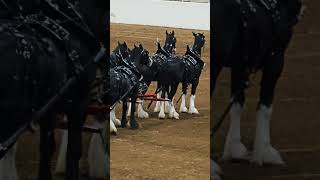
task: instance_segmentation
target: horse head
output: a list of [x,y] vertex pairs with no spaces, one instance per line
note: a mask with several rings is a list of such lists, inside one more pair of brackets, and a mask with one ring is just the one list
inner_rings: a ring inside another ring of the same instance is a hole
[[124,42],[122,43],[118,42],[118,46],[112,51],[115,53],[119,53],[122,57],[124,59],[128,57],[131,52],[131,51],[128,47],[126,43],[127,42]]
[[132,58],[131,60],[133,63],[134,61],[136,65],[145,65],[149,67],[151,67],[153,62],[154,61],[150,58],[149,53],[150,52],[145,49],[143,47],[140,43],[139,46],[134,45],[134,47],[131,52],[130,57]]
[[194,38],[194,43],[192,49],[192,51],[198,53],[199,56],[201,56],[201,50],[204,46],[205,42],[205,38],[204,33],[194,33],[193,31],[193,35],[195,39]]
[[166,51],[171,54],[175,54],[176,50],[176,38],[174,34],[174,31],[173,31],[169,33],[168,32],[166,29],[166,37],[165,44],[163,48]]

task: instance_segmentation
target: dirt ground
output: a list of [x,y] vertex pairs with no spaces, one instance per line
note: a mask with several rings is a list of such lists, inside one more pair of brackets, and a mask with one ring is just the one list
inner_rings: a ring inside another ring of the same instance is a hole
[[[320,141],[319,137],[320,121],[320,113],[319,109],[320,103],[320,48],[319,44],[320,40],[320,24],[318,19],[320,14],[319,10],[320,2],[317,0],[305,0],[304,2],[307,7],[305,16],[298,25],[295,31],[294,37],[286,55],[284,72],[279,80],[276,90],[276,95],[273,108],[273,112],[271,124],[271,140],[274,147],[278,149],[286,162],[286,166],[272,166],[258,167],[245,162],[226,162],[218,161],[224,172],[225,180],[271,180],[275,179],[288,180],[320,180]],[[249,89],[247,93],[247,101],[242,118],[241,125],[242,140],[251,150],[253,145],[255,130],[255,114],[257,102],[258,88],[260,77],[257,76],[254,86]],[[211,115],[214,119],[220,116],[226,106],[229,99],[229,87],[230,83],[229,79],[229,70],[225,69],[221,75],[217,87],[216,98]],[[224,143],[229,125],[229,119],[227,118],[214,140],[216,156],[221,158]]]
[[[156,113],[151,113],[154,107],[154,103],[149,110],[151,119],[137,119],[142,127],[137,130],[123,129],[119,129],[119,135],[111,137],[111,180],[117,180],[128,179],[132,180],[149,179],[181,179],[185,180],[192,179],[209,179],[209,106],[209,69],[210,65],[209,56],[209,45],[210,37],[209,32],[205,32],[206,41],[204,54],[203,55],[206,65],[201,77],[200,83],[196,95],[196,105],[201,115],[180,114],[180,120],[167,119],[163,120],[159,120]],[[145,26],[111,24],[111,50],[117,45],[117,41],[126,41],[132,49],[134,43],[141,43],[152,55],[156,50],[156,38],[159,38],[163,46],[165,35],[165,30],[169,31],[174,30],[177,38],[177,54],[184,54],[186,50],[186,44],[192,45],[194,39],[191,30],[164,28]],[[177,100],[182,91],[180,86],[175,99]],[[154,83],[149,90],[150,94],[154,92]],[[180,104],[175,107],[178,112]],[[187,99],[187,108],[189,103],[189,96]]]

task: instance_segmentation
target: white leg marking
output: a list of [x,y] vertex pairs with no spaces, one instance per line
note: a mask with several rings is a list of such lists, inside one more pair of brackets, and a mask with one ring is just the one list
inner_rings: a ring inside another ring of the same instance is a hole
[[195,108],[195,95],[191,95],[190,97],[189,112],[191,114],[199,114],[198,110]]
[[236,103],[232,105],[230,112],[230,126],[224,147],[223,159],[225,160],[236,159],[248,159],[248,153],[246,147],[242,144],[241,140],[240,129],[240,123],[242,108],[240,104]]
[[272,107],[267,107],[263,105],[260,105],[258,110],[257,113],[256,119],[257,123],[256,128],[256,135],[254,145],[253,157],[252,161],[260,165],[264,163],[279,164],[284,164],[284,162],[281,157],[280,153],[274,148],[272,146],[270,140],[270,123],[272,111]]
[[55,172],[60,174],[64,174],[66,170],[66,154],[67,150],[68,136],[68,131],[64,130],[60,130],[62,133],[62,138],[59,151],[56,165]]
[[[109,158],[104,146],[103,142],[100,135],[95,133],[93,133],[91,139],[88,152],[89,175],[92,178],[96,178],[107,179],[108,172],[107,171],[109,168]],[[95,126],[99,128],[103,128],[103,135],[105,135],[106,131],[106,122],[101,123],[97,122],[96,121]]]
[[188,110],[186,106],[186,96],[184,93],[181,98],[181,103],[179,112],[183,113],[187,113]]
[[[170,107],[169,101],[165,101],[165,113],[169,113],[171,108],[171,105]],[[168,99],[168,95],[166,92],[165,98]]]
[[[138,118],[149,118],[149,114],[145,111],[144,112],[143,105],[143,100],[142,103],[139,103],[138,106],[137,110]],[[140,99],[137,100],[140,101]]]
[[120,126],[121,125],[121,121],[120,120],[116,118],[115,112],[116,110],[116,105],[110,112],[110,120],[115,124],[113,125]]
[[210,169],[211,173],[210,171],[211,180],[221,180],[221,177],[220,176],[222,173],[221,169],[217,163],[211,159],[211,163],[210,165],[211,171]]
[[16,159],[15,159],[17,144],[16,146],[17,142],[6,154],[0,161],[0,180],[18,180],[18,176],[16,166],[16,162],[15,164]]
[[[127,116],[130,117],[131,115],[131,104],[132,106],[131,102],[128,102],[127,106],[128,104],[127,112]],[[125,113],[125,112],[124,111],[124,113]]]
[[117,134],[117,129],[113,121],[111,119],[110,122],[110,133],[114,133]]
[[158,114],[159,119],[164,119],[165,118],[165,114],[164,110],[165,106],[164,108],[165,104],[162,100],[160,103],[160,109],[159,116]]
[[179,119],[179,115],[176,111],[174,105],[173,100],[169,103],[170,109],[169,114],[169,118],[172,118]]
[[[157,101],[155,106],[154,111],[154,112],[158,113],[156,112],[160,112],[160,101]],[[161,92],[160,92],[158,93],[157,94],[157,98],[161,98]]]

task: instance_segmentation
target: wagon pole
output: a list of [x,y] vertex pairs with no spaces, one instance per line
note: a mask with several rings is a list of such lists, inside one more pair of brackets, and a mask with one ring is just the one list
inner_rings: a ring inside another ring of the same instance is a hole
[[4,141],[4,143],[0,144],[0,154],[4,153],[5,152],[15,144],[15,143],[22,134],[29,129],[30,129],[30,123],[35,123],[39,122],[42,117],[67,93],[71,87],[75,85],[75,84],[80,78],[80,77],[87,69],[92,63],[97,63],[104,57],[106,48],[102,47],[101,46],[101,50],[98,53],[95,58],[90,59],[89,62],[67,81],[63,87],[42,107],[39,111],[35,112],[33,116],[31,121],[25,123],[12,135],[14,136],[9,137],[8,140]]

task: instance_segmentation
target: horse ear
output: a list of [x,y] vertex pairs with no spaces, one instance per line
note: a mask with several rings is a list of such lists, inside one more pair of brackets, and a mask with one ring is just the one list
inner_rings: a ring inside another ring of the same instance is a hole
[[160,42],[157,43],[158,47],[158,50],[162,49],[161,48]]
[[172,34],[174,37],[174,31],[173,29]]
[[192,32],[195,38],[197,36],[195,32]]
[[134,44],[134,48],[137,48],[136,44]]
[[187,50],[189,53],[190,49],[189,45],[187,45],[187,46]]
[[167,29],[166,31],[166,35],[168,35]]
[[140,43],[139,45],[139,48],[142,49],[143,49],[143,47]]
[[127,46],[127,45],[125,41],[124,40],[124,44],[123,42],[124,46],[128,47]]

